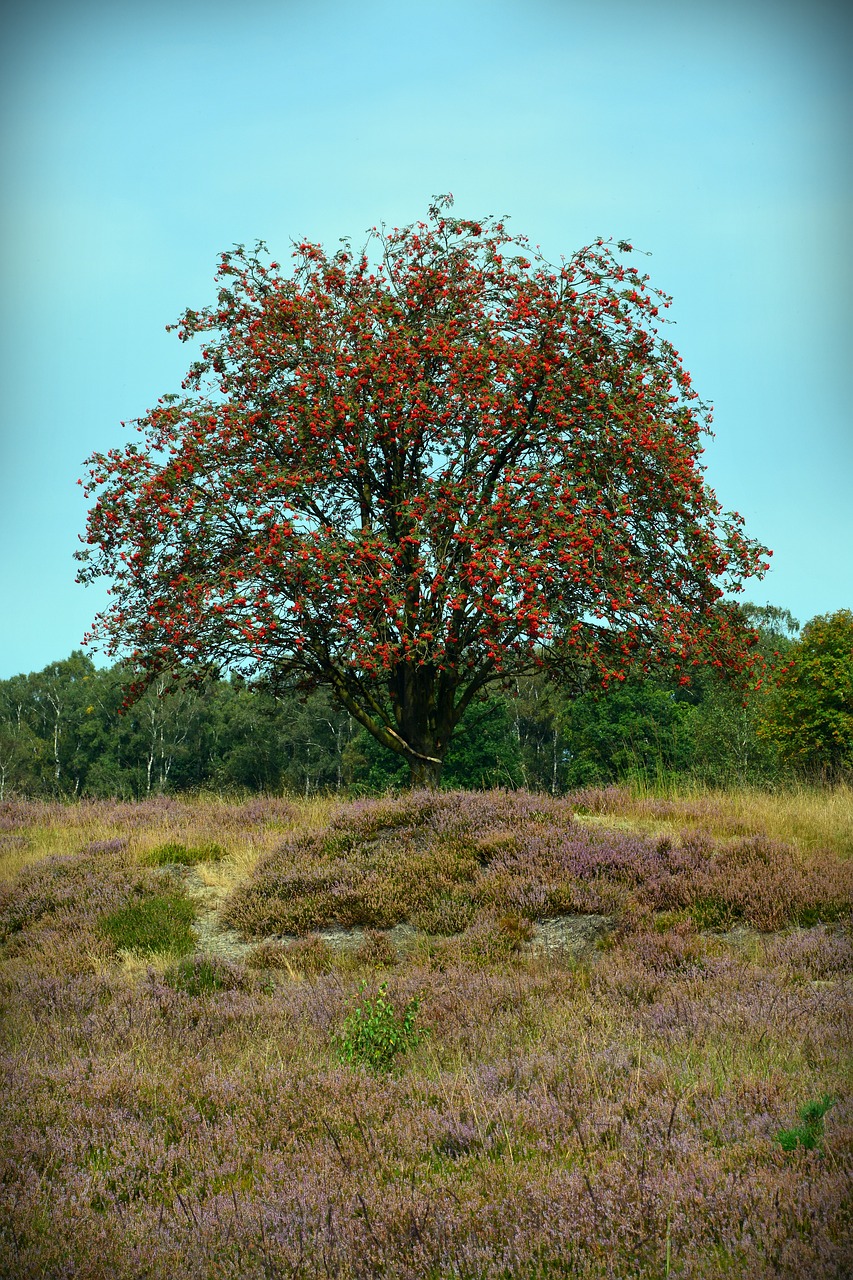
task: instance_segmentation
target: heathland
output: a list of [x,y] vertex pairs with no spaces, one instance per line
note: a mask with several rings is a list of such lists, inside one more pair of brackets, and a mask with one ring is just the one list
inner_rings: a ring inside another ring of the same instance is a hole
[[850,1095],[853,848],[853,793],[849,788],[644,794],[613,786],[552,797],[524,792],[427,792],[365,800],[154,798],[140,802],[8,800],[0,806],[0,980],[3,1062],[0,1275],[91,1280],[232,1277],[647,1277],[842,1277],[850,1274],[853,1105]]

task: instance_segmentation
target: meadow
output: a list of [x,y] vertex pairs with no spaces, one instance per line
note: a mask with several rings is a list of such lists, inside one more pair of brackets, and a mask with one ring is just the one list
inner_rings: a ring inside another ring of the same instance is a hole
[[556,798],[522,792],[413,793],[378,800],[158,798],[136,803],[7,801],[0,805],[0,984],[3,1081],[0,1123],[0,1276],[97,1280],[336,1277],[452,1278],[617,1277],[848,1277],[853,1255],[853,1102],[850,1085],[853,863],[853,790],[646,793],[612,787]]

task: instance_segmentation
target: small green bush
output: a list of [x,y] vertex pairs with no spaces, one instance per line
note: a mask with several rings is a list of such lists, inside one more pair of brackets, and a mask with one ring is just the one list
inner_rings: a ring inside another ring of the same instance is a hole
[[218,958],[200,954],[196,954],[185,958],[168,969],[164,975],[164,982],[175,990],[190,996],[200,996],[222,991],[239,989],[245,985],[245,976],[238,967]]
[[744,914],[740,908],[715,895],[695,899],[689,906],[689,915],[697,929],[704,930],[725,930],[731,928],[742,920]]
[[823,1118],[836,1100],[830,1095],[824,1095],[821,1099],[812,1101],[799,1108],[800,1125],[781,1130],[776,1135],[776,1140],[786,1152],[790,1152],[800,1147],[809,1150],[819,1148],[824,1129]]
[[348,1015],[337,1038],[342,1061],[365,1066],[374,1071],[388,1071],[393,1067],[398,1056],[421,1042],[427,1035],[426,1030],[417,1026],[419,1000],[414,998],[408,1002],[402,1014],[398,1016],[386,995],[387,984],[383,982],[374,998],[368,997]]
[[113,943],[116,949],[144,954],[166,954],[185,955],[194,949],[195,942],[191,928],[195,913],[193,905],[182,893],[147,895],[101,917],[99,928]]
[[218,844],[207,842],[189,847],[179,842],[169,842],[152,849],[145,859],[147,865],[156,866],[178,865],[193,866],[203,862],[220,861],[225,855],[225,850]]

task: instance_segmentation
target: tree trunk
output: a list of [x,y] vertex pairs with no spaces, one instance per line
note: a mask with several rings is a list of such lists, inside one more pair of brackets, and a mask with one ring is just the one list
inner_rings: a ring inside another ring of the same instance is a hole
[[389,692],[400,735],[413,754],[403,753],[409,764],[412,788],[436,789],[439,784],[444,757],[453,727],[452,702],[452,690],[445,689],[441,698],[435,672],[431,669],[419,670],[406,662],[396,668]]
[[412,788],[434,790],[438,788],[443,766],[443,762],[437,760],[415,759],[410,758],[409,762]]

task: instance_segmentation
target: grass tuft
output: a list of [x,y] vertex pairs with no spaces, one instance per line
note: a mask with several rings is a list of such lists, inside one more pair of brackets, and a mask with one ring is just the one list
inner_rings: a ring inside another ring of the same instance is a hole
[[217,862],[226,856],[225,850],[218,844],[210,842],[189,846],[179,842],[167,842],[152,849],[144,860],[147,865],[160,867],[172,865],[193,866],[208,862]]
[[824,1130],[824,1117],[836,1100],[830,1095],[825,1095],[820,1099],[809,1102],[798,1109],[800,1124],[792,1128],[780,1130],[776,1135],[776,1140],[786,1152],[791,1152],[800,1147],[807,1150],[819,1149]]
[[99,927],[113,944],[116,950],[142,954],[160,954],[185,955],[194,949],[195,942],[191,926],[195,916],[194,905],[182,894],[174,892],[166,894],[153,894],[143,897],[101,917]]
[[190,996],[204,996],[222,991],[239,990],[246,985],[244,973],[239,967],[221,958],[202,954],[194,954],[167,968],[163,976],[164,983],[175,990]]

